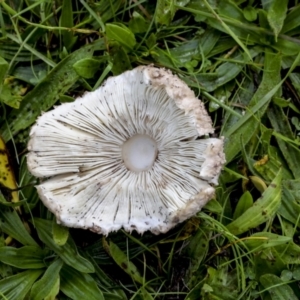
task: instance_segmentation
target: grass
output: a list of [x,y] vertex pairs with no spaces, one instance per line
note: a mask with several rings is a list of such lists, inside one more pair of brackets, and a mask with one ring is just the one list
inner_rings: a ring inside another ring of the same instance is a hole
[[[296,1],[277,0],[263,1],[160,0],[156,1],[134,0],[67,1],[34,1],[0,0],[0,133],[3,139],[0,145],[0,299],[189,299],[299,299],[300,259],[299,221],[300,211],[300,72],[300,4]],[[214,200],[192,218],[166,234],[157,236],[147,233],[142,236],[121,231],[105,237],[88,232],[59,226],[38,198],[34,185],[38,180],[30,175],[26,166],[26,147],[29,129],[41,113],[52,108],[54,104],[70,101],[87,90],[95,90],[107,77],[144,64],[169,68],[186,82],[205,103],[216,127],[216,134],[224,136],[227,163],[221,175]]]

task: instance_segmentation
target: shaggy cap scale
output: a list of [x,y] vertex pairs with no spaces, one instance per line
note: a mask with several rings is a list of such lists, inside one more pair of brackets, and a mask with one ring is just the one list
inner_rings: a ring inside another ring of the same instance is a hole
[[70,227],[89,229],[95,232],[105,234],[123,228],[129,232],[133,230],[142,233],[148,230],[156,234],[167,231],[178,223],[183,221],[196,213],[214,196],[214,188],[225,160],[223,152],[223,140],[203,136],[213,132],[211,121],[202,103],[183,81],[169,71],[148,66],[143,66],[108,79],[98,90],[86,94],[71,103],[65,103],[42,115],[32,129],[28,146],[29,153],[27,159],[29,169],[34,176],[48,178],[37,186],[38,193],[44,203],[56,216],[58,222]]

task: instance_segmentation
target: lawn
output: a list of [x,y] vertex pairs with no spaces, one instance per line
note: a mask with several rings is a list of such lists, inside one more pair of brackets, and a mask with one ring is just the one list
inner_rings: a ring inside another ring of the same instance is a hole
[[[136,0],[0,0],[0,164],[0,299],[13,300],[90,299],[101,300],[135,299],[238,300],[250,299],[295,300],[300,299],[300,149],[300,2],[284,0],[221,0],[160,0],[156,1]],[[35,187],[41,181],[29,173],[26,158],[30,129],[41,114],[60,104],[73,102],[75,98],[100,87],[108,77],[115,76],[139,66],[151,64],[156,67],[169,69],[188,85],[205,105],[215,128],[214,137],[224,137],[224,149],[226,160],[213,199],[193,217],[179,224],[166,233],[157,235],[147,232],[141,235],[134,231],[129,233],[122,229],[107,236],[80,229],[65,227],[56,223],[56,219],[40,200]]]

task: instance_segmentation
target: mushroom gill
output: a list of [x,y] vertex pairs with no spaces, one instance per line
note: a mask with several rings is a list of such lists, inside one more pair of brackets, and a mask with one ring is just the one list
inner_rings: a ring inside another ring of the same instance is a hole
[[168,70],[156,68],[152,66],[141,66],[115,77],[111,77],[96,91],[87,93],[73,102],[61,105],[39,117],[31,131],[28,146],[29,153],[27,159],[29,171],[35,176],[47,179],[37,186],[39,196],[46,206],[56,215],[57,221],[67,226],[87,229],[104,234],[123,228],[129,232],[133,230],[142,233],[148,230],[156,234],[164,232],[198,212],[214,195],[214,188],[225,160],[222,139],[208,137],[208,133],[214,133],[211,121],[201,101],[195,97],[194,92],[182,81]]

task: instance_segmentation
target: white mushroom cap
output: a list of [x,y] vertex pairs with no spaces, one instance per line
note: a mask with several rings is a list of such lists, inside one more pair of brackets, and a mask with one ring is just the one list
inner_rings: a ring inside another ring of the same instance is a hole
[[222,139],[209,138],[205,135],[213,132],[212,124],[203,104],[183,81],[169,71],[151,66],[141,66],[115,77],[111,77],[96,91],[87,93],[73,102],[63,104],[41,116],[31,130],[27,159],[29,171],[37,177],[48,177],[37,188],[40,197],[44,203],[56,216],[58,222],[70,227],[89,229],[95,232],[105,234],[123,228],[127,231],[137,230],[140,234],[148,230],[156,234],[166,232],[178,223],[197,213],[214,195],[214,188],[225,160]]

